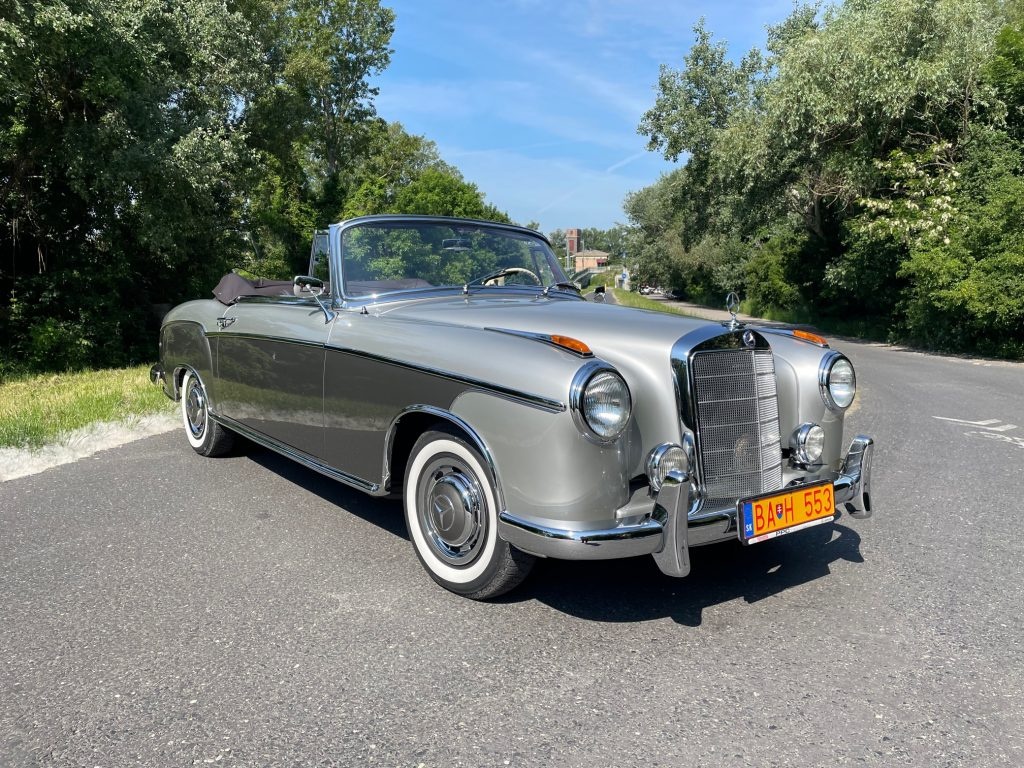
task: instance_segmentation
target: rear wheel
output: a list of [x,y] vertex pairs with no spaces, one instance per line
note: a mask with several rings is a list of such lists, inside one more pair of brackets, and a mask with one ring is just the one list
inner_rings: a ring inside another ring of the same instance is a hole
[[484,599],[498,596],[514,588],[528,575],[535,558],[514,548],[497,536],[497,507],[495,490],[484,462],[477,451],[460,437],[447,431],[430,431],[421,436],[412,450],[404,482],[404,502],[406,519],[411,541],[418,557],[432,578],[448,590],[473,599]]
[[202,383],[194,372],[187,371],[182,382],[181,395],[181,411],[186,436],[192,448],[201,455],[209,457],[223,456],[231,450],[235,436],[228,430],[215,422],[210,418],[206,393]]

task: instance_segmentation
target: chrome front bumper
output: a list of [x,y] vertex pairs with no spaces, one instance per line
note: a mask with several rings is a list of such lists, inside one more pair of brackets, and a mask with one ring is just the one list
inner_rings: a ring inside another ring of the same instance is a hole
[[[655,498],[653,512],[639,523],[624,524],[600,530],[575,530],[549,527],[536,524],[505,511],[499,515],[499,536],[523,551],[544,557],[584,560],[612,559],[651,554],[662,571],[667,575],[680,577],[688,575],[690,568],[689,547],[691,543],[688,515],[691,508],[690,479],[685,473],[672,471]],[[856,518],[868,518],[872,513],[870,486],[873,439],[859,434],[854,440],[833,483],[837,508]],[[735,531],[735,511],[732,511],[731,531]]]

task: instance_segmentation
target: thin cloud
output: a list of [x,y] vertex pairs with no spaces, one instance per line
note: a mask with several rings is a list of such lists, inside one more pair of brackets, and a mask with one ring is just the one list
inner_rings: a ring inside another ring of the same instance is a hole
[[640,152],[629,156],[608,167],[605,171],[605,173],[609,174],[647,155],[647,152]]
[[520,221],[540,220],[544,226],[608,226],[624,217],[620,206],[628,193],[649,185],[674,166],[655,153],[645,151],[646,141],[635,132],[642,115],[655,103],[659,64],[679,67],[693,42],[692,27],[703,16],[716,37],[728,41],[731,56],[738,57],[752,46],[765,44],[765,24],[782,22],[792,10],[791,0],[768,0],[754,5],[742,0],[567,0],[554,4],[541,0],[488,0],[467,4],[454,0],[388,0],[397,14],[391,66],[373,83],[381,88],[376,101],[378,114],[436,142],[443,157],[452,162],[496,205]]

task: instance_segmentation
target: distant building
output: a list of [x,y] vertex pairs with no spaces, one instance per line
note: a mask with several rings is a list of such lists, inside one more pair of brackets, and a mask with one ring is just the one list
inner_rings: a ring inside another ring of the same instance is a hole
[[574,263],[576,273],[586,269],[604,269],[607,267],[610,254],[606,252],[597,250],[584,250],[575,252]]
[[580,249],[580,244],[581,234],[579,228],[571,228],[566,230],[566,239],[567,251],[570,256],[575,256]]

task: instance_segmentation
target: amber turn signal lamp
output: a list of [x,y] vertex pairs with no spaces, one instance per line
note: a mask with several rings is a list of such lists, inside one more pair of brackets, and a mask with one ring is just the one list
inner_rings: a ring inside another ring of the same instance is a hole
[[793,335],[798,338],[818,344],[822,346],[828,346],[827,340],[823,337],[814,333],[802,330],[794,330]]
[[551,343],[581,355],[591,355],[592,351],[586,344],[581,341],[571,337],[560,335],[550,335]]

